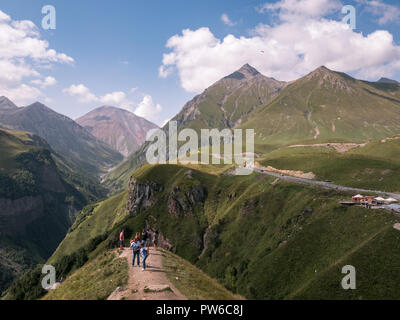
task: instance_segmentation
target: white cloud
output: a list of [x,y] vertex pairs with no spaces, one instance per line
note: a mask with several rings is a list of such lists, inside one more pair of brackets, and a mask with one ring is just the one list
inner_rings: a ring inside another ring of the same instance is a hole
[[91,92],[89,88],[82,84],[74,85],[73,83],[70,87],[63,89],[63,93],[67,94],[73,97],[77,98],[78,101],[82,103],[100,103],[113,106],[122,108],[132,112],[132,107],[133,103],[127,97],[126,93],[119,91],[108,93],[102,96],[98,96]]
[[[370,79],[375,79],[381,76],[391,77],[395,72],[400,70],[400,47],[394,43],[392,34],[384,30],[378,30],[366,35],[355,32],[341,22],[324,18],[323,16],[334,11],[339,2],[323,0],[282,0],[274,4],[266,4],[264,10],[271,10],[278,15],[279,23],[272,25],[259,25],[253,29],[250,37],[228,35],[222,39],[217,39],[208,27],[195,30],[184,29],[181,34],[172,36],[165,45],[171,51],[163,55],[163,59],[159,71],[160,77],[166,77],[176,69],[180,78],[182,87],[187,91],[199,93],[216,81],[239,68],[247,62],[266,75],[282,80],[294,80],[322,65],[332,69],[355,74]],[[296,18],[287,20],[289,15]]]
[[25,84],[21,84],[21,85],[10,87],[6,87],[0,88],[0,95],[3,95],[7,97],[16,104],[19,105],[23,105],[28,103],[32,103],[34,101],[40,96],[42,96],[42,95],[41,91],[34,87]]
[[99,100],[103,103],[113,105],[119,105],[125,101],[126,99],[126,95],[124,92],[120,91],[116,92],[109,93],[101,97],[100,98]]
[[370,12],[373,15],[378,17],[378,24],[382,25],[390,23],[400,23],[400,7],[395,5],[387,4],[380,0],[356,0],[356,2],[360,4],[365,5],[366,11]]
[[40,86],[41,88],[45,88],[49,86],[54,86],[57,82],[55,78],[50,76],[47,76],[44,80],[40,79],[35,79],[31,81],[31,83]]
[[157,122],[159,119],[159,115],[162,111],[162,106],[159,104],[154,103],[153,98],[149,95],[145,95],[142,100],[138,105],[134,113],[138,116],[142,117],[148,120],[153,122]]
[[0,9],[0,22],[7,22],[11,20],[10,16],[9,16],[2,11]]
[[231,21],[229,17],[226,13],[223,13],[221,16],[221,21],[222,19],[223,23],[229,26],[231,26],[231,27],[236,25],[236,22]]
[[[75,60],[63,53],[58,53],[53,49],[49,48],[49,43],[41,39],[39,30],[32,21],[26,20],[12,20],[10,16],[0,10],[0,95],[6,95],[21,104],[25,103],[44,95],[40,90],[25,83],[26,78],[36,77],[40,77],[39,69],[50,66],[54,63],[71,63]],[[41,82],[34,80],[34,84],[38,85],[42,88],[51,85],[54,78],[49,77]]]
[[63,92],[69,95],[77,98],[79,102],[86,103],[91,102],[95,102],[99,100],[85,85],[81,84],[75,85],[74,84],[69,87],[64,89],[63,88]]
[[40,76],[40,74],[29,65],[22,61],[16,62],[6,59],[0,58],[0,87],[9,86],[15,85],[22,81],[23,78],[34,76]]
[[261,14],[269,11],[274,13],[278,15],[281,20],[291,20],[295,18],[319,18],[340,9],[343,6],[339,0],[281,0],[274,3],[267,3],[261,6],[258,10]]

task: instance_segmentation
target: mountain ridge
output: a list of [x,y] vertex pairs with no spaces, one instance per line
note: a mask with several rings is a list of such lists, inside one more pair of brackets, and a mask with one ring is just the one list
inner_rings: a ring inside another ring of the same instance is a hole
[[18,108],[11,100],[4,96],[0,96],[0,111],[3,110],[16,109]]
[[399,82],[395,80],[383,77],[382,77],[376,82],[378,83],[382,83],[395,84],[399,84]]
[[[288,83],[265,77],[247,63],[235,72],[219,80],[184,105],[181,111],[173,118],[178,124],[178,129],[191,128],[197,131],[206,128],[216,128],[220,130],[226,128],[255,129],[256,154],[285,145],[297,143],[312,143],[316,141],[343,141],[360,143],[368,140],[389,137],[400,133],[400,88],[391,84],[379,84],[358,80],[342,72],[333,71],[323,65],[295,81]],[[120,187],[127,185],[130,174],[144,163],[144,154],[148,144],[147,143],[104,177],[106,184],[112,187],[116,184]],[[162,129],[167,132],[168,124]]]

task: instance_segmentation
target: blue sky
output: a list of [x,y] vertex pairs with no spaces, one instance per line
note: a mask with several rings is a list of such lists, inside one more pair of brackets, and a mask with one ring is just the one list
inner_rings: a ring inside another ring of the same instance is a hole
[[[161,125],[166,120],[174,116],[188,100],[221,77],[237,69],[247,61],[266,75],[285,80],[292,80],[305,74],[321,64],[363,79],[376,80],[382,75],[400,80],[400,13],[400,2],[395,0],[356,0],[352,1],[326,0],[228,1],[224,0],[212,1],[206,0],[134,1],[130,0],[110,1],[52,1],[2,0],[0,10],[9,17],[4,23],[10,24],[14,21],[29,20],[36,26],[37,34],[25,36],[48,41],[48,46],[45,50],[53,49],[59,54],[65,54],[71,61],[65,57],[49,58],[49,54],[41,52],[42,56],[22,53],[26,49],[14,53],[9,49],[3,65],[0,54],[0,73],[11,72],[15,66],[29,68],[32,72],[21,71],[21,76],[16,79],[0,79],[0,95],[8,95],[20,105],[41,101],[53,109],[74,119],[103,104],[115,105],[129,109]],[[334,21],[339,22],[344,15],[339,11],[344,4],[356,6],[357,30],[340,31]],[[42,30],[42,6],[52,4],[56,10],[56,30]],[[307,35],[294,35],[306,25],[310,26],[306,30]],[[27,44],[23,39],[18,38],[22,46]],[[176,35],[170,42],[167,49],[167,40]],[[50,83],[43,84],[47,76]],[[225,21],[220,17],[226,13]]]

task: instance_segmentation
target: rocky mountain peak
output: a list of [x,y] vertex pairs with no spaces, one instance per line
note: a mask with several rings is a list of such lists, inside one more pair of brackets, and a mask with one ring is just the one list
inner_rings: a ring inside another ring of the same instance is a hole
[[1,96],[0,99],[0,110],[18,109],[17,108],[17,106],[10,100],[6,97],[5,96]]
[[331,70],[324,66],[320,66],[309,74],[310,75],[315,76],[313,77],[317,76],[333,74],[337,74],[335,72]]
[[237,80],[250,79],[260,74],[256,69],[248,64],[245,64],[238,70],[224,78],[227,79],[235,79]]
[[309,81],[313,80],[317,80],[318,86],[320,87],[322,86],[334,88],[351,92],[352,83],[356,80],[345,73],[338,72],[331,70],[324,66],[320,66],[320,67],[310,73],[303,78]]
[[380,83],[393,84],[398,84],[400,83],[395,80],[394,80],[387,78],[383,77],[381,78],[376,82]]
[[238,71],[246,75],[253,76],[255,76],[261,73],[249,64],[246,64],[242,66]]

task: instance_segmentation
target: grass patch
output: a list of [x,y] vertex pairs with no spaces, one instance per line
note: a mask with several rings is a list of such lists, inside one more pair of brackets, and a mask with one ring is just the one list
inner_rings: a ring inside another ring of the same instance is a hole
[[244,299],[239,296],[232,293],[221,285],[215,280],[211,278],[192,264],[178,256],[166,250],[162,250],[163,258],[163,267],[166,271],[167,277],[180,292],[190,300],[235,300]]
[[128,278],[128,263],[125,258],[116,258],[114,251],[108,251],[100,255],[92,261],[86,264],[69,277],[55,290],[48,293],[43,299],[46,300],[105,300],[117,287],[121,287],[127,284]]
[[92,239],[107,233],[117,224],[126,217],[126,212],[125,207],[127,192],[124,192],[120,194],[99,203],[90,205],[83,209],[77,217],[74,224],[51,258],[50,262],[54,261],[61,257],[72,253],[87,245]]

